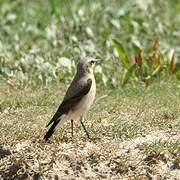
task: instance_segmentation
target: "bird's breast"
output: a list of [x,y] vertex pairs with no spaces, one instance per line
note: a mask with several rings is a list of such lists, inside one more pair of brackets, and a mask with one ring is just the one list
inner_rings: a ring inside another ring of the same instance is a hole
[[90,107],[92,104],[95,98],[96,91],[96,87],[95,80],[93,79],[91,88],[87,95],[84,96],[79,103],[75,106],[71,112],[72,116],[72,118],[77,118],[81,116],[87,112],[90,108]]

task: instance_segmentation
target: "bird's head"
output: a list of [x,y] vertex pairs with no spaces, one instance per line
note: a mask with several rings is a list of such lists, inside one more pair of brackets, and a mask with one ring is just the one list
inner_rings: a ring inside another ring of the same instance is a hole
[[85,57],[87,58],[83,58],[78,64],[77,67],[77,71],[81,73],[86,73],[90,74],[93,73],[94,68],[97,61],[96,59],[89,57]]

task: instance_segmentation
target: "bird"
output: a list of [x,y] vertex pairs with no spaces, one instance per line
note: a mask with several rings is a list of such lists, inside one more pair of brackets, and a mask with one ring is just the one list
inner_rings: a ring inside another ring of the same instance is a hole
[[87,113],[94,101],[96,92],[96,83],[94,75],[94,70],[97,60],[94,58],[88,57],[84,57],[86,58],[81,59],[77,65],[77,69],[76,74],[65,94],[64,98],[62,102],[58,108],[56,112],[46,127],[50,126],[49,130],[47,132],[44,137],[45,142],[49,140],[49,139],[56,130],[61,125],[66,121],[71,121],[71,133],[73,138],[73,123],[75,119],[80,118],[80,122],[88,138],[90,139],[89,133],[88,132],[83,122]]

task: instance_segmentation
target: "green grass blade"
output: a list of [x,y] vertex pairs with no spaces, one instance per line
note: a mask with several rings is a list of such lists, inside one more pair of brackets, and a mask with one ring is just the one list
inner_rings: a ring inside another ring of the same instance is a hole
[[132,75],[132,74],[135,70],[136,69],[136,65],[134,64],[131,66],[130,67],[126,72],[123,79],[122,86],[124,86]]
[[153,77],[157,75],[159,73],[160,73],[163,68],[163,67],[164,66],[160,65],[153,71],[151,76]]
[[127,69],[131,66],[132,62],[131,61],[128,57],[122,44],[118,41],[114,39],[113,38],[113,42],[114,44],[116,49],[117,49],[119,55],[119,59],[120,58],[122,62],[124,67]]

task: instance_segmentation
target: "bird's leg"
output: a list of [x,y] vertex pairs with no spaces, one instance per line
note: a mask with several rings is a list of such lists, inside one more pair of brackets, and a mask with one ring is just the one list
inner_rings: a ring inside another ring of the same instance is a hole
[[71,119],[71,133],[73,139],[73,119]]
[[83,122],[84,118],[82,115],[80,118],[80,122],[88,138],[90,139],[89,133],[88,132]]

